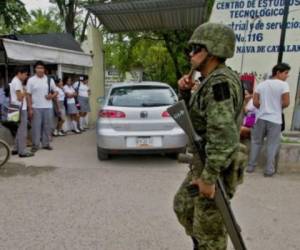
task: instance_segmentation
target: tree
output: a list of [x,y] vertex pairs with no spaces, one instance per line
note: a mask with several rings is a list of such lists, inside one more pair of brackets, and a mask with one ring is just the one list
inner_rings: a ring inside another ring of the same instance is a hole
[[[159,31],[145,32],[129,32],[117,34],[110,34],[105,31],[105,27],[101,27],[101,30],[104,34],[105,52],[105,59],[107,67],[116,67],[124,78],[126,71],[130,71],[131,67],[138,65],[143,66],[145,74],[145,78],[149,80],[157,80],[175,84],[177,80],[183,73],[188,71],[190,66],[186,53],[187,42],[192,33],[192,30]],[[81,42],[84,42],[86,29],[88,22],[94,25],[99,24],[90,13],[84,10],[84,5],[96,2],[105,2],[105,0],[52,0],[58,7],[61,20],[64,22],[65,30],[70,33]],[[212,8],[215,0],[208,0],[206,3],[207,8],[205,20],[208,20]],[[129,0],[112,0],[109,2],[120,2]]]
[[91,19],[91,23],[92,25],[96,25],[96,23],[94,19],[92,19],[92,15],[87,11],[83,8],[87,4],[91,4],[95,2],[100,2],[96,0],[52,0],[52,2],[56,4],[59,10],[60,17],[64,22],[65,30],[66,32],[71,34],[74,38],[78,38],[79,42],[81,43],[85,40],[85,36],[87,25],[90,19]]
[[52,2],[55,2],[59,10],[60,15],[65,21],[65,28],[66,32],[70,33],[74,38],[75,36],[76,31],[75,28],[75,18],[79,1],[77,0],[56,0]]
[[62,32],[62,27],[60,23],[54,10],[51,10],[47,12],[40,9],[36,10],[31,11],[31,16],[30,21],[25,24],[21,27],[20,33],[27,34],[25,33],[30,34],[58,32]]
[[22,0],[0,0],[0,33],[10,33],[18,31],[18,28],[24,23],[28,21],[29,17],[29,15],[24,5],[21,1]]
[[[184,72],[189,71],[189,59],[186,54],[187,48],[187,42],[192,34],[193,30],[187,30],[141,32],[124,33],[121,35],[110,35],[110,38],[116,38],[114,39],[105,39],[106,45],[105,49],[106,51],[106,61],[109,66],[111,63],[124,75],[124,71],[128,71],[130,66],[134,63],[142,64],[148,80],[153,80],[166,81],[175,84],[176,80],[180,78]],[[207,8],[206,15],[204,19],[206,21],[208,20],[214,4],[214,0],[207,0]],[[159,60],[163,58],[155,58],[158,60],[151,60],[156,57],[152,54],[157,53],[164,56],[166,60]],[[138,53],[134,53],[136,46],[141,46],[142,43],[144,48],[137,51],[142,55],[140,58]],[[150,51],[153,52],[145,55],[145,51]],[[152,41],[146,44],[145,40]],[[134,57],[139,58],[138,63]]]
[[163,39],[156,36],[152,33],[135,32],[111,34],[104,31],[105,56],[105,60],[107,68],[114,67],[118,70],[121,75],[121,79],[125,77],[125,73],[136,67],[144,67],[144,80],[152,80],[176,84],[176,78],[172,59],[166,47]]

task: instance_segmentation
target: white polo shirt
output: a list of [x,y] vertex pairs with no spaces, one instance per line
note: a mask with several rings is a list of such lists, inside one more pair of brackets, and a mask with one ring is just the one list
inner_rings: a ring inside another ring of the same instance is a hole
[[[32,107],[35,108],[53,108],[53,101],[51,100],[47,100],[46,97],[49,94],[48,77],[45,75],[41,78],[36,75],[35,75],[29,79],[27,83],[27,91],[32,97]],[[50,79],[50,91],[56,91],[56,86],[53,80],[54,79]]]
[[257,112],[257,119],[266,120],[278,124],[282,124],[282,95],[290,92],[288,83],[277,79],[269,79],[257,85],[255,92],[259,94],[260,98],[260,107]]
[[64,101],[65,97],[65,93],[63,89],[59,87],[57,87],[58,97],[57,96],[58,100],[59,101],[61,102]]
[[[80,82],[80,85],[78,91],[78,95],[82,97],[88,97],[89,95],[89,89],[88,85],[83,83],[84,82]],[[79,84],[78,80],[77,82],[75,82],[73,86],[76,91],[77,89]]]
[[[75,94],[76,92],[72,85],[71,86],[67,85],[64,86],[64,91],[66,95],[69,94]],[[72,98],[68,98],[67,96],[67,104],[75,104],[75,99],[74,97]]]
[[16,75],[12,80],[10,84],[9,83],[10,89],[11,104],[21,106],[22,104],[22,110],[27,110],[27,101],[25,96],[23,99],[23,103],[18,100],[16,92],[19,91],[23,94],[24,92],[24,86],[23,86],[21,81]]

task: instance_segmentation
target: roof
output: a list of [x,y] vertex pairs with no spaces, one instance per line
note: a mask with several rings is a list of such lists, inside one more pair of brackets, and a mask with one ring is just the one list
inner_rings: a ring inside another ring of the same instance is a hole
[[[17,40],[35,44],[44,45],[44,46],[53,47],[70,50],[81,52],[83,52],[83,51],[80,46],[72,36],[71,34],[65,33],[51,33],[47,34],[34,34],[18,35],[14,35],[15,39]],[[10,38],[12,37],[11,35]]]
[[10,61],[15,62],[15,61],[22,62],[28,62],[32,63],[38,60],[41,60],[48,63],[71,65],[90,67],[93,65],[91,55],[85,53],[81,51],[70,50],[69,47],[66,49],[50,46],[43,45],[35,43],[31,43],[17,40],[15,37],[11,37],[7,38],[0,37],[1,45],[6,52],[6,56]]
[[204,22],[207,9],[207,1],[203,0],[135,0],[131,1],[127,0],[128,1],[105,3],[96,3],[86,6],[87,9],[98,17],[102,24],[111,32],[141,31],[154,30],[165,30],[163,29],[174,30],[191,29],[195,28]]

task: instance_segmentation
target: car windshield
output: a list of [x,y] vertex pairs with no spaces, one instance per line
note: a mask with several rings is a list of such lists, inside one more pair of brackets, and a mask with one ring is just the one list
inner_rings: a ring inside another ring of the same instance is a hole
[[127,107],[149,107],[166,106],[174,104],[177,100],[176,96],[172,90],[168,87],[160,86],[125,86],[123,87],[118,87],[113,89],[109,97],[108,105],[112,106]]

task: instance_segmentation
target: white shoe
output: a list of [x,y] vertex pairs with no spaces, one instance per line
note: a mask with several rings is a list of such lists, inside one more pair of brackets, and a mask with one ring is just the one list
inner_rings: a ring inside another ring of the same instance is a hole
[[59,134],[57,129],[56,128],[53,132],[53,136],[58,136],[58,134]]
[[58,134],[58,136],[65,136],[65,134],[63,132],[59,131]]

